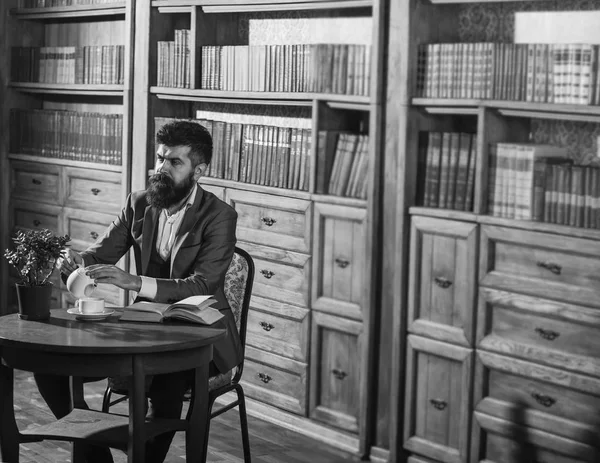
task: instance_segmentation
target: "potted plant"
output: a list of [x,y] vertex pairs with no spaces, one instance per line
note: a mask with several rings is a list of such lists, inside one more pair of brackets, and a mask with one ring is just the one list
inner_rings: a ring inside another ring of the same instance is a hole
[[19,231],[13,239],[15,246],[14,250],[6,249],[4,254],[10,264],[15,267],[19,274],[20,280],[16,285],[19,313],[20,318],[30,320],[40,320],[50,318],[50,304],[53,285],[49,280],[64,247],[70,240],[69,236],[56,236],[46,228],[41,230]]

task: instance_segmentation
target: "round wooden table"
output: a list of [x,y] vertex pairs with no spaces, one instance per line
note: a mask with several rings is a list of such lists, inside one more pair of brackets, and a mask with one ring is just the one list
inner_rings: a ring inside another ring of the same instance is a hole
[[[186,430],[186,461],[205,462],[206,450],[203,437],[207,420],[209,364],[212,359],[212,345],[226,335],[226,330],[218,325],[211,327],[194,324],[172,323],[136,323],[119,321],[119,311],[104,321],[78,321],[63,308],[51,311],[51,318],[46,321],[26,321],[13,314],[0,317],[0,441],[1,461],[19,462],[19,444],[47,439],[88,442],[119,448],[128,448],[128,462],[144,463],[145,459],[145,441],[167,430]],[[53,423],[22,431],[18,431],[14,413],[13,394],[14,368],[37,373],[66,375],[72,377],[72,390],[75,407],[69,415]],[[145,420],[145,376],[179,371],[194,370],[194,396],[185,420]],[[88,377],[119,376],[133,376],[129,404],[129,417],[76,408],[84,396],[81,381],[75,378]],[[73,462],[80,458],[76,449],[73,453]]]

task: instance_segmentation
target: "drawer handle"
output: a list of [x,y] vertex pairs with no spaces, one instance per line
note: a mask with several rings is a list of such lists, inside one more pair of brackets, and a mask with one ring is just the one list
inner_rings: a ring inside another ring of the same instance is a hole
[[550,407],[556,403],[556,399],[553,398],[547,395],[540,394],[536,392],[532,392],[531,395],[539,404],[545,407]]
[[92,188],[91,191],[95,197],[96,196],[100,193],[101,190],[97,188]]
[[38,219],[34,219],[33,221],[33,225],[36,227],[38,227],[41,223]]
[[43,182],[37,179],[32,179],[32,183],[36,185],[41,185],[42,183]]
[[550,262],[546,262],[538,261],[537,264],[538,267],[543,268],[548,270],[552,273],[559,275],[561,274],[562,268],[560,265]]
[[453,282],[443,277],[435,277],[434,280],[435,284],[444,289],[445,289],[451,286]]
[[258,323],[263,329],[263,330],[267,331],[271,331],[274,327],[273,325],[267,322],[263,321],[262,321]]
[[262,220],[265,225],[270,227],[274,225],[276,222],[276,220],[272,218],[268,217],[263,217]]
[[430,403],[432,404],[435,409],[440,410],[440,411],[445,409],[447,406],[447,402],[443,400],[439,399],[430,399]]
[[335,261],[338,266],[338,267],[342,268],[342,269],[347,267],[350,263],[349,261],[344,259],[338,258],[336,258]]
[[274,275],[274,272],[273,272],[269,270],[264,269],[259,272],[267,279],[271,279]]
[[550,330],[546,330],[542,328],[536,326],[535,331],[535,332],[539,334],[539,336],[546,340],[552,341],[560,336],[560,333]]
[[341,370],[337,369],[333,369],[332,372],[336,379],[343,380],[347,375],[347,373]]
[[262,382],[266,384],[270,382],[272,378],[268,374],[264,373],[258,373],[258,377]]
[[95,240],[98,238],[98,233],[95,231],[91,231],[90,234],[91,238]]

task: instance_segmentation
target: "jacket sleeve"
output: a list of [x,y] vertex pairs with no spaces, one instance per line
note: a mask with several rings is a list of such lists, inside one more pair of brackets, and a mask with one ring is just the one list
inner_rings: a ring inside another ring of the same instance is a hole
[[129,249],[133,243],[133,239],[131,233],[131,228],[133,219],[134,218],[131,193],[127,198],[125,206],[119,215],[96,242],[82,253],[83,260],[86,266],[94,264],[116,264]]
[[223,285],[225,275],[234,253],[236,242],[235,229],[236,231],[237,213],[232,209],[226,209],[219,213],[206,226],[199,237],[199,241],[180,248],[179,253],[194,252],[196,257],[191,269],[189,276],[179,279],[157,279],[157,293],[154,301],[163,302],[175,302],[189,296],[196,295],[214,295]]

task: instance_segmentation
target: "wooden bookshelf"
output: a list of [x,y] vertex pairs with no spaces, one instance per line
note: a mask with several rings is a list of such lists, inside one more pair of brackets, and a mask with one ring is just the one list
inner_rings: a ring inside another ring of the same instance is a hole
[[55,94],[89,96],[123,96],[124,90],[124,85],[110,85],[106,84],[102,85],[84,84],[62,84],[40,83],[31,83],[11,82],[9,86],[22,92],[44,94]]
[[317,0],[309,1],[285,0],[274,3],[261,0],[237,1],[227,2],[223,0],[152,0],[152,7],[158,8],[162,7],[195,6],[201,6],[206,13],[227,12],[256,11],[320,10],[321,9],[340,9],[372,7],[374,2],[371,0]]
[[9,154],[9,159],[19,161],[29,162],[53,165],[76,167],[85,169],[106,171],[115,172],[122,172],[123,168],[121,165],[114,165],[71,160],[45,157],[21,154]]
[[69,18],[81,18],[105,16],[124,16],[126,13],[127,2],[112,2],[114,3],[83,5],[79,5],[56,7],[32,8],[21,8],[13,9],[9,12],[13,16],[25,20],[37,20],[42,21]]

